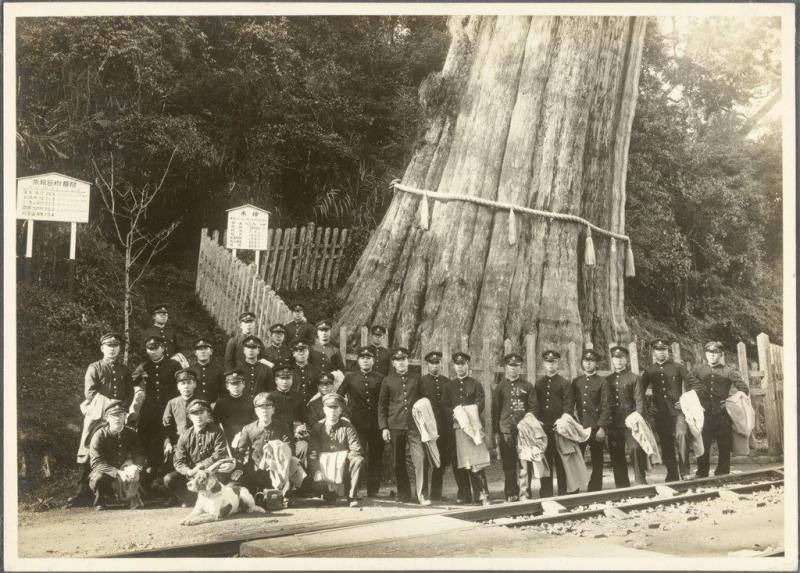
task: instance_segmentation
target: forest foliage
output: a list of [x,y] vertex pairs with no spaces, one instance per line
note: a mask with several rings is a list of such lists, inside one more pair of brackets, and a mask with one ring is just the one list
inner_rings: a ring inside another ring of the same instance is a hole
[[[164,189],[147,220],[155,228],[184,217],[174,250],[193,247],[199,227],[224,228],[224,210],[245,201],[271,210],[276,226],[309,222],[354,228],[356,252],[391,202],[388,181],[401,176],[425,127],[417,90],[424,79],[442,66],[449,42],[444,18],[382,15],[378,17],[250,17],[21,19],[17,31],[18,176],[54,171],[93,181],[92,160],[107,170],[113,158],[118,185],[138,187],[155,184],[174,154]],[[630,150],[627,186],[626,227],[636,251],[637,277],[628,281],[626,291],[631,311],[704,336],[751,343],[760,330],[781,340],[782,183],[780,123],[767,117],[752,126],[760,104],[780,87],[779,20],[718,18],[685,21],[667,34],[654,20],[648,28]]]

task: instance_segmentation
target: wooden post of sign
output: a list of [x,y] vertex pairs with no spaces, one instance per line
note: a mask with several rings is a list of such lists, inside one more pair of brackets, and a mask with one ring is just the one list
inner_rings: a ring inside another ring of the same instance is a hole
[[236,260],[237,256],[237,249],[232,249],[231,251],[232,255],[232,259],[235,260]]
[[26,229],[26,248],[24,270],[24,279],[26,284],[31,284],[33,271],[32,266],[33,231],[34,222],[31,218],[26,221],[27,228]]
[[76,251],[77,229],[77,222],[71,222],[69,261],[68,266],[68,293],[70,297],[73,297],[75,292],[75,271]]
[[261,251],[259,250],[255,250],[255,276],[256,278],[260,276],[259,271],[260,261]]

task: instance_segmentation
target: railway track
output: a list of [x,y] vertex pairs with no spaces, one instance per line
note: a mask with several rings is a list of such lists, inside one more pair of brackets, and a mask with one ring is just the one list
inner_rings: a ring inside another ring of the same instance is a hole
[[[402,521],[407,520],[416,527],[428,516],[433,520],[444,518],[488,526],[518,527],[592,518],[613,511],[628,512],[668,505],[700,501],[722,497],[730,498],[783,485],[783,466],[776,466],[741,473],[662,484],[646,485],[510,503],[499,503],[486,507],[460,509],[398,517],[394,516],[368,520],[356,520],[325,525],[308,525],[289,527],[199,544],[188,544],[100,556],[105,558],[224,557],[238,556],[243,543],[290,538],[321,532],[376,526],[397,521],[397,531],[402,531]],[[782,550],[777,550],[769,556],[782,555]],[[597,507],[600,503],[606,507]]]

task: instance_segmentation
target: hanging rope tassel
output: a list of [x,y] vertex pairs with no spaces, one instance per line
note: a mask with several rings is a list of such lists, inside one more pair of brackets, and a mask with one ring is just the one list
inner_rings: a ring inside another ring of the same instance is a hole
[[585,244],[584,262],[585,266],[590,267],[595,266],[596,262],[596,256],[591,233],[591,228],[587,226],[587,234]]
[[508,236],[509,244],[512,245],[516,244],[517,236],[516,222],[516,218],[515,213],[512,207],[509,214],[508,231],[509,235]]
[[627,242],[627,246],[625,264],[625,277],[635,277],[635,270],[634,257],[632,249],[631,241],[629,239]]
[[421,204],[420,215],[421,220],[420,224],[423,229],[429,229],[429,216],[428,195],[426,192],[423,196]]

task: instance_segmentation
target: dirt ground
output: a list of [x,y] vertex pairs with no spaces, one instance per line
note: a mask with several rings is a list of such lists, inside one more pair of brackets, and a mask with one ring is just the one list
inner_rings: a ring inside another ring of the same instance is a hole
[[[305,524],[330,524],[372,519],[392,515],[407,516],[446,511],[458,506],[442,504],[424,508],[417,505],[395,503],[385,498],[379,501],[367,502],[360,508],[338,507],[321,507],[321,503],[314,500],[302,500],[297,507],[265,515],[261,514],[238,516],[234,519],[190,527],[179,526],[178,522],[191,510],[179,508],[149,508],[133,511],[123,509],[98,512],[91,509],[55,509],[43,512],[20,512],[18,520],[18,549],[20,557],[86,557],[166,546],[199,543],[242,535],[253,534]],[[488,471],[491,499],[496,502],[502,499],[503,475],[499,464],[494,464]],[[452,501],[455,497],[455,484],[448,469],[445,477],[444,492]],[[663,483],[664,469],[658,465],[649,476],[650,483]],[[736,465],[733,470],[742,471],[757,469],[756,465]],[[611,472],[607,470],[604,488],[613,488]],[[389,491],[385,487],[381,493],[386,497]]]

